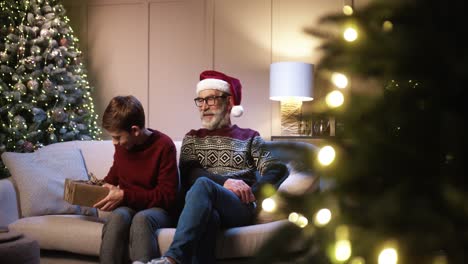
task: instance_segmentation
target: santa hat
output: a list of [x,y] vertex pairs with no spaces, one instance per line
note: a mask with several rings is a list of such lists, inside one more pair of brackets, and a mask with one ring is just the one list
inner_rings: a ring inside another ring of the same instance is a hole
[[200,80],[197,85],[197,89],[196,90],[197,94],[201,91],[209,89],[213,89],[221,91],[230,94],[233,98],[234,103],[234,107],[232,108],[231,113],[234,117],[240,117],[243,113],[243,108],[240,104],[241,102],[242,90],[242,86],[239,80],[235,78],[229,76],[223,73],[211,70],[207,70],[200,74]]

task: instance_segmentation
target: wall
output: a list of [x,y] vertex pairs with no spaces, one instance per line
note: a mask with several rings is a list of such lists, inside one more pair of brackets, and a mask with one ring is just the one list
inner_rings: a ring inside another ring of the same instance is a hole
[[198,75],[203,69],[215,69],[239,78],[244,86],[242,103],[245,111],[241,118],[232,118],[233,123],[258,130],[265,139],[280,134],[279,103],[269,100],[269,64],[278,61],[299,61],[317,63],[321,55],[314,49],[320,44],[317,39],[303,32],[305,28],[315,26],[319,17],[330,12],[340,12],[343,0],[97,0],[79,1],[65,0],[64,4],[73,27],[81,42],[80,46],[86,57],[91,84],[95,87],[94,96],[98,113],[102,113],[109,100],[116,95],[133,94],[141,100],[147,112],[147,126],[165,132],[175,140],[181,140],[187,131],[200,126],[197,110],[193,102]]

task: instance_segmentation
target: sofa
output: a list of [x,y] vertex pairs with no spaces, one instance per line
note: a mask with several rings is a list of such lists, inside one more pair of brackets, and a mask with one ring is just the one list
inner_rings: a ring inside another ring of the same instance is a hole
[[[4,152],[1,157],[12,175],[8,178],[0,180],[0,226],[6,226],[10,229],[37,241],[41,249],[41,263],[99,263],[99,251],[101,240],[101,230],[108,214],[92,208],[78,206],[69,204],[63,200],[63,186],[65,178],[86,179],[90,171],[100,179],[105,176],[112,163],[114,148],[110,140],[101,141],[78,141],[62,142],[48,145],[32,153],[20,153]],[[254,225],[227,229],[219,235],[217,243],[217,258],[220,263],[246,263],[254,258],[256,253],[279,228],[294,224],[288,221],[286,214],[261,211]],[[288,164],[289,176],[281,185],[275,197],[279,200],[282,192],[297,195],[318,189],[318,179],[310,165],[316,152],[316,147],[307,143],[291,143],[273,141],[265,143],[271,152]],[[164,253],[168,249],[175,231],[175,228],[162,228],[154,236],[158,241],[160,253]],[[289,251],[301,251],[300,243],[290,245]],[[175,141],[178,153],[180,153],[181,141]]]

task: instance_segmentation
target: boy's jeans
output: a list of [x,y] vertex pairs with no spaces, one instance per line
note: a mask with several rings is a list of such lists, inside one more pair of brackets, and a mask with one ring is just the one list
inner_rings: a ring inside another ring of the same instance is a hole
[[152,208],[137,212],[129,207],[118,207],[112,213],[104,225],[102,232],[102,241],[100,251],[100,263],[108,264],[128,263],[128,256],[133,260],[137,260],[145,262],[160,256],[155,233],[158,228],[169,227],[173,226],[169,214],[164,210],[160,208]]

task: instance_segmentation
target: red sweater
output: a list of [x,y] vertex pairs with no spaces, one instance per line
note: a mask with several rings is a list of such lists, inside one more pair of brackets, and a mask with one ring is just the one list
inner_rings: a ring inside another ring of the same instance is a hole
[[159,207],[170,211],[175,205],[176,196],[178,188],[178,171],[176,157],[176,149],[174,143],[167,135],[155,130],[150,130],[154,133],[143,144],[128,150],[121,146],[115,145],[115,149],[113,165],[104,180],[106,182],[119,187],[124,191],[124,197],[122,205],[130,207],[136,210],[141,210],[155,207]]

